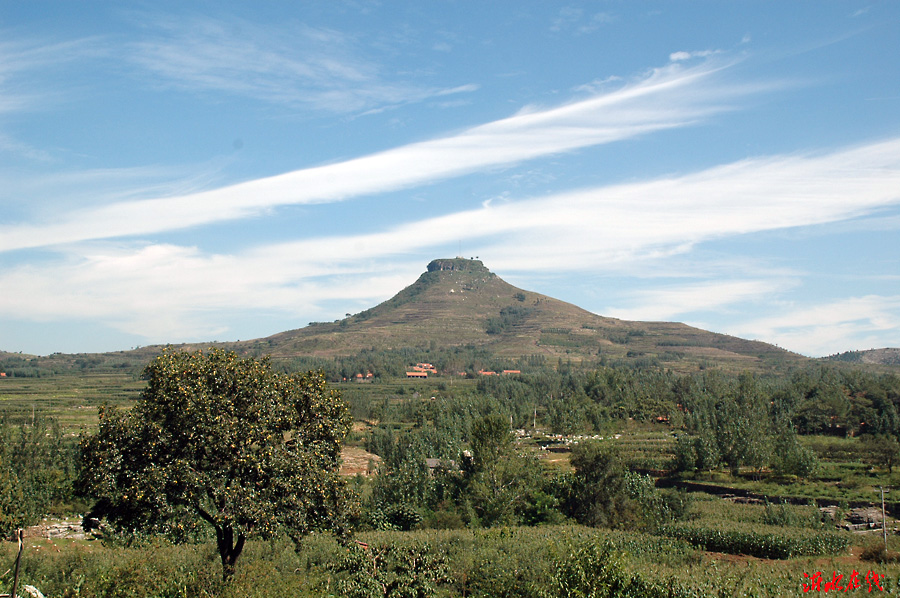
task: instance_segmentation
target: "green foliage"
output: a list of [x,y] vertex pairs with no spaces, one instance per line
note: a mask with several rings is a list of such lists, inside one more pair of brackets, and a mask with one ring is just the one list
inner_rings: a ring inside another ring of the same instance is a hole
[[625,475],[626,479],[626,491],[629,496],[637,505],[637,519],[643,528],[654,529],[666,523],[685,518],[691,509],[693,501],[687,493],[669,489],[657,489],[653,479],[648,475],[644,475],[628,471]]
[[[240,568],[230,583],[224,584],[211,566],[217,559],[215,544],[173,545],[158,539],[133,548],[78,542],[57,544],[58,551],[43,543],[26,547],[20,583],[37,586],[45,595],[87,598],[140,597],[155,598],[260,598],[278,596],[321,598],[349,595],[353,583],[373,591],[365,595],[384,595],[384,586],[372,587],[371,580],[380,580],[413,594],[422,586],[424,595],[481,598],[532,598],[577,595],[608,595],[624,578],[629,584],[620,596],[749,596],[779,598],[802,595],[803,574],[821,571],[843,573],[845,583],[854,567],[863,577],[867,568],[888,575],[883,582],[886,596],[897,593],[897,565],[890,562],[856,565],[816,558],[781,560],[730,559],[700,553],[684,542],[654,535],[571,526],[549,526],[533,528],[500,528],[481,530],[370,532],[358,536],[370,549],[345,544],[326,534],[312,533],[296,545],[287,538],[248,542]],[[0,560],[10,563],[14,560],[16,544],[0,544]],[[377,575],[373,575],[373,557],[387,546]],[[0,575],[0,583],[6,586],[11,574]],[[890,537],[888,556],[898,548]],[[559,591],[561,581],[571,590]],[[741,510],[749,505],[730,505]]]
[[14,471],[8,467],[0,454],[0,535],[8,537],[15,529],[25,526],[34,516],[26,510],[24,494]]
[[438,585],[451,581],[445,556],[434,551],[428,543],[412,545],[397,545],[381,543],[369,545],[352,544],[343,558],[330,565],[329,569],[339,576],[335,586],[342,595],[351,598],[428,598],[436,595]]
[[626,471],[612,444],[601,442],[582,442],[574,448],[570,461],[575,470],[571,491],[566,503],[570,515],[580,523],[591,526],[624,527],[633,521],[637,515],[636,504],[627,492],[626,481]]
[[301,375],[276,375],[268,364],[218,350],[191,353],[166,350],[146,368],[147,387],[132,411],[102,410],[98,433],[82,438],[82,463],[78,483],[82,492],[99,500],[94,510],[120,529],[163,534],[180,541],[196,536],[202,522],[214,529],[225,578],[231,577],[246,540],[252,536],[271,537],[282,527],[297,535],[322,526],[331,527],[339,524],[343,484],[337,475],[340,445],[350,425],[347,409],[336,393],[327,391],[322,377],[312,372]]
[[[382,461],[373,485],[372,499],[386,517],[382,520],[390,525],[399,525],[399,529],[411,529],[402,521],[411,522],[415,519],[421,520],[421,515],[414,517],[408,516],[408,512],[418,506],[425,507],[432,501],[433,481],[426,465],[426,450],[421,438],[411,433],[392,440],[390,444],[382,446]],[[390,516],[390,512],[397,512],[397,517]],[[398,510],[401,505],[403,509]]]
[[75,475],[77,446],[71,439],[66,437],[56,420],[38,417],[28,423],[23,423],[17,426],[0,420],[0,534],[7,535],[17,528],[32,525],[48,514],[68,514],[82,505],[74,500],[72,486]]
[[474,421],[472,426],[471,439],[472,458],[471,467],[463,466],[464,477],[460,500],[475,515],[470,522],[477,526],[514,525],[527,520],[533,523],[543,523],[554,519],[555,499],[542,491],[542,473],[533,457],[519,453],[514,450],[508,422],[495,413]]
[[585,545],[608,545],[610,551],[620,559],[620,563],[634,569],[639,558],[642,562],[665,562],[675,566],[683,566],[696,561],[695,551],[685,543],[663,538],[628,532],[614,532],[574,526],[544,526],[531,528],[519,527],[515,528],[503,527],[489,529],[444,531],[426,530],[405,533],[395,532],[371,532],[361,535],[360,539],[373,547],[388,544],[399,547],[421,547],[426,544],[435,557],[446,559],[450,580],[438,587],[438,596],[468,596],[478,598],[537,598],[548,594],[556,567],[568,561],[575,548]]
[[498,414],[490,414],[473,422],[471,433],[471,446],[473,457],[473,465],[476,472],[482,472],[510,453],[512,449],[512,437],[508,421]]
[[698,436],[683,434],[677,438],[674,466],[677,471],[704,471],[716,468],[720,463],[720,456],[718,446],[710,431],[704,430]]
[[776,474],[783,475],[792,475],[801,478],[808,478],[817,470],[818,462],[814,452],[800,443],[793,429],[788,429],[779,434],[775,442],[775,449],[773,453],[772,466]]
[[865,435],[862,441],[862,449],[866,455],[866,461],[872,465],[884,467],[890,474],[900,455],[900,443],[895,436],[881,435]]
[[[524,321],[531,312],[531,308],[521,306],[513,305],[500,308],[499,316],[488,318],[485,325],[485,330],[487,334],[494,335],[503,333],[508,331]],[[525,301],[523,296],[519,301]]]
[[695,546],[711,551],[746,555],[770,559],[782,559],[800,556],[835,555],[845,552],[850,544],[849,534],[844,533],[775,526],[741,524],[729,522],[708,523],[692,522],[679,522],[660,527],[659,533],[669,537],[684,540]]
[[762,518],[762,522],[767,525],[786,527],[803,527],[815,529],[821,529],[822,523],[816,512],[814,507],[806,506],[808,507],[789,505],[783,502],[777,505],[766,502],[764,514]]
[[541,593],[544,598],[555,598],[564,596],[572,598],[677,598],[696,595],[672,580],[665,586],[647,580],[639,574],[627,572],[623,556],[615,551],[610,542],[587,542],[577,547],[557,562],[548,589]]

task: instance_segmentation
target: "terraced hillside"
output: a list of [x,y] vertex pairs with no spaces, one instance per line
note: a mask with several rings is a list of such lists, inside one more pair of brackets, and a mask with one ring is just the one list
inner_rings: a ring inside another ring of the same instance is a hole
[[[806,362],[807,358],[765,343],[705,331],[679,323],[625,321],[594,314],[569,303],[512,286],[486,268],[481,261],[457,258],[433,260],[419,279],[383,303],[349,317],[329,323],[319,323],[256,340],[220,343],[197,343],[178,347],[192,349],[216,346],[254,356],[271,355],[275,360],[299,357],[330,357],[355,355],[364,350],[429,349],[475,346],[502,356],[515,357],[541,355],[549,359],[622,362],[686,372],[710,367],[734,371],[760,371],[777,369]],[[39,368],[43,373],[87,370],[136,374],[162,347],[153,346],[105,354],[52,355],[44,357],[0,353],[0,372],[4,367],[15,375],[34,375]]]
[[241,344],[244,349],[268,353],[277,358],[304,355],[327,357],[353,354],[365,349],[425,348],[470,345],[486,348],[501,355],[519,356],[535,354],[573,359],[598,358],[651,360],[672,369],[689,370],[712,366],[743,370],[766,369],[778,365],[803,361],[803,357],[768,344],[709,332],[678,323],[626,321],[599,316],[571,304],[512,286],[488,270],[481,261],[458,258],[433,260],[419,279],[390,299],[372,308],[333,323],[321,323]]

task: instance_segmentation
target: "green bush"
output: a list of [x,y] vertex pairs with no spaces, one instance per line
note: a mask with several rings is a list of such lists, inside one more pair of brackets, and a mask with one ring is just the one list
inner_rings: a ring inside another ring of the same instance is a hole
[[384,544],[356,545],[350,547],[343,557],[330,565],[329,570],[339,575],[335,586],[342,596],[349,598],[426,598],[436,595],[439,584],[450,582],[446,556],[427,543],[400,545]]
[[628,572],[624,564],[623,555],[615,551],[613,544],[608,541],[586,542],[572,550],[557,562],[548,588],[540,594],[545,598],[555,598],[563,596],[570,598],[673,598],[694,596],[695,594],[671,579],[665,586],[647,580],[637,573]]
[[816,508],[812,506],[808,506],[788,505],[784,503],[774,505],[766,502],[762,522],[768,525],[787,527],[802,527],[816,529],[821,528],[822,524]]

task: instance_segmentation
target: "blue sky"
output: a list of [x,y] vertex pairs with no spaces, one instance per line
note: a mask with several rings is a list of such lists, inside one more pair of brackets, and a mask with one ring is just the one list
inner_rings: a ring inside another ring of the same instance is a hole
[[434,257],[475,256],[510,283],[623,319],[680,321],[713,331],[766,341],[811,356],[900,344],[900,2],[439,2],[331,2],[0,2],[0,349],[36,354],[122,350],[154,343],[250,339],[342,317],[381,302],[414,281]]

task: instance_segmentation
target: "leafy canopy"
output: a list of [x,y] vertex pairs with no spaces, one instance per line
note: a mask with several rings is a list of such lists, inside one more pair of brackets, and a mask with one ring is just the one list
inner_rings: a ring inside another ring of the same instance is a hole
[[270,537],[281,528],[296,536],[317,528],[338,526],[343,485],[337,475],[341,442],[351,425],[348,409],[335,391],[326,391],[324,376],[313,372],[289,375],[274,373],[267,360],[241,359],[234,353],[214,349],[207,353],[166,350],[144,370],[148,385],[131,411],[101,410],[99,432],[82,439],[82,466],[78,483],[82,492],[99,499],[95,511],[122,530],[165,534],[177,540],[187,540],[205,523],[215,531],[225,578],[229,578],[246,539],[253,536]]

